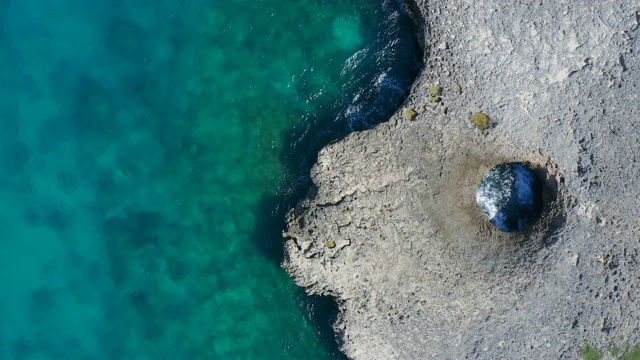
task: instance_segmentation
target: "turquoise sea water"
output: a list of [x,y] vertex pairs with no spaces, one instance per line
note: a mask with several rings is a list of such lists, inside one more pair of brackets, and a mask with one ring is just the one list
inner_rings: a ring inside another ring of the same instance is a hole
[[321,359],[341,357],[329,326],[336,307],[327,299],[306,297],[281,270],[283,214],[303,196],[310,183],[308,172],[321,146],[352,131],[366,128],[386,119],[402,101],[421,64],[414,31],[399,2],[363,0],[286,1],[280,0],[108,0],[0,0],[0,317],[0,359]]

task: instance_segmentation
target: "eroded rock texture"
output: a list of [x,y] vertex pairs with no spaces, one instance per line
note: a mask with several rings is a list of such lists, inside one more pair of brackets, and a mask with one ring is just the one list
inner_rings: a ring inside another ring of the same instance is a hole
[[[406,103],[391,120],[368,131],[356,133],[323,149],[311,173],[316,187],[289,216],[285,239],[286,258],[282,266],[310,293],[335,296],[341,308],[340,317],[334,326],[345,353],[354,359],[494,358],[574,358],[585,344],[602,347],[640,343],[640,325],[638,248],[640,236],[639,167],[636,158],[640,156],[638,43],[640,7],[635,1],[520,2],[470,1],[416,2],[408,5],[421,26],[428,62]],[[482,176],[495,164],[512,161],[528,162],[545,182],[545,202],[541,220],[519,233],[502,233],[489,224],[475,202],[475,191]],[[489,129],[481,131],[469,119],[476,111],[490,115]],[[442,86],[441,101],[430,101],[432,85]],[[418,112],[413,121],[402,118],[404,107]]]

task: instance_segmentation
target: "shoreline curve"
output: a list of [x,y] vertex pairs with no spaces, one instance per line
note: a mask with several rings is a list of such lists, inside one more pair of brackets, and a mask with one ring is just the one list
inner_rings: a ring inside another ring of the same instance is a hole
[[[640,6],[631,1],[569,4],[524,1],[513,7],[489,1],[453,1],[443,4],[412,0],[406,3],[417,20],[419,39],[425,50],[425,64],[406,102],[390,120],[370,130],[354,133],[322,149],[310,174],[315,185],[308,197],[287,215],[284,268],[307,293],[334,296],[341,311],[334,325],[341,349],[353,359],[576,357],[585,346],[600,348],[633,346],[640,343],[640,311],[637,264],[640,233],[640,210],[633,195],[638,192],[636,156],[640,156],[640,137],[634,129],[639,112],[640,65]],[[504,234],[485,223],[472,196],[483,172],[503,161],[528,161],[545,180],[546,196],[543,220],[520,234]],[[492,124],[483,132],[468,120],[476,112],[488,113]],[[441,87],[440,101],[433,101],[431,86]],[[412,121],[403,116],[404,108],[416,112]]]

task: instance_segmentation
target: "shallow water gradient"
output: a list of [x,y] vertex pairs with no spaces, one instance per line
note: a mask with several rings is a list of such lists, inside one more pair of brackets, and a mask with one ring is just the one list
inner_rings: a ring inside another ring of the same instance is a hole
[[278,266],[282,255],[282,216],[304,193],[310,183],[308,172],[321,146],[352,131],[364,129],[386,119],[402,101],[418,71],[420,55],[410,22],[397,1],[174,0],[86,1],[0,0],[0,175],[0,359],[320,359],[340,357],[329,327],[335,307],[325,300],[306,297]]

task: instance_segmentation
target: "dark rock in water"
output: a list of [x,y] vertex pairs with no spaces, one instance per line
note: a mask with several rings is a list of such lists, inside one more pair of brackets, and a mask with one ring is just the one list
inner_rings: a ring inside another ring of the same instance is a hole
[[541,213],[543,200],[542,191],[543,186],[541,181],[529,167],[521,163],[508,163],[495,166],[483,177],[476,192],[476,201],[493,225],[505,232],[521,231],[527,225],[536,219]]

